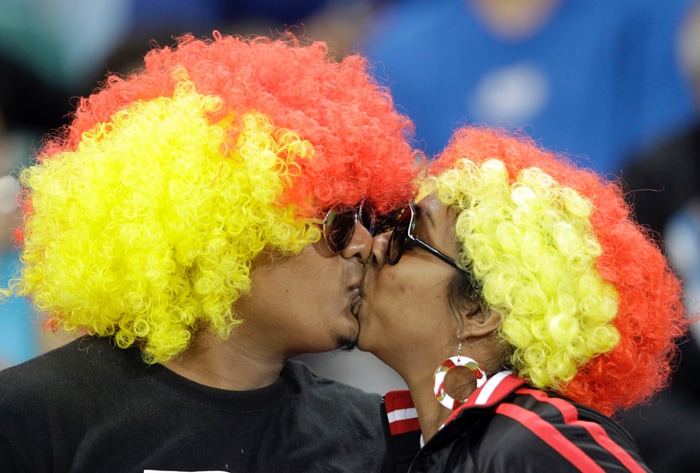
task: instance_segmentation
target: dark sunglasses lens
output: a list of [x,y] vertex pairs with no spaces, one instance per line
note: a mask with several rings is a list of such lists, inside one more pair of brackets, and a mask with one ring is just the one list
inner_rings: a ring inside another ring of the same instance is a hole
[[387,261],[391,264],[396,264],[399,260],[403,252],[407,240],[409,227],[412,219],[411,208],[406,208],[391,234],[387,251]]
[[365,204],[358,209],[359,215],[359,220],[361,224],[365,227],[373,237],[375,233],[375,211],[370,205]]
[[374,230],[374,235],[379,235],[388,232],[392,232],[398,223],[402,215],[405,208],[395,210],[389,213],[379,214],[375,217]]
[[330,250],[335,253],[339,253],[345,249],[349,243],[354,233],[355,215],[355,211],[348,211],[338,212],[335,210],[331,210],[326,219],[324,226],[324,232],[327,243]]

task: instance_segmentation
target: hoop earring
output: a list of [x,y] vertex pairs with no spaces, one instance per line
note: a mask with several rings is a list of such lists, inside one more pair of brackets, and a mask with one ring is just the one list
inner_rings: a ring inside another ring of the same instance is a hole
[[473,359],[465,356],[461,356],[461,341],[458,347],[458,355],[449,358],[439,365],[434,374],[434,393],[437,399],[442,405],[451,410],[455,409],[462,405],[467,399],[455,400],[445,391],[444,381],[448,372],[454,368],[464,366],[472,371],[476,379],[476,385],[477,389],[484,385],[487,380],[486,374],[479,364]]

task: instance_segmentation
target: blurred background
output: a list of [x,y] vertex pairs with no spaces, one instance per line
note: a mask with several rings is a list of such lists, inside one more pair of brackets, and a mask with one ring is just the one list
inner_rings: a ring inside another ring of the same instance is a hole
[[[391,88],[397,106],[416,122],[417,147],[429,157],[440,151],[455,128],[471,122],[522,130],[547,147],[563,153],[613,180],[621,177],[640,221],[657,237],[686,285],[689,314],[697,313],[700,285],[700,0],[155,0],[0,0],[0,234],[0,284],[5,286],[21,262],[11,233],[21,217],[16,202],[18,169],[29,164],[44,135],[66,124],[79,96],[88,95],[111,71],[124,74],[141,64],[143,55],[155,44],[168,45],[181,33],[210,36],[213,30],[234,34],[273,34],[287,29],[326,42],[338,59],[353,51],[367,55],[379,82]],[[697,471],[700,442],[700,347],[694,335],[683,341],[673,384],[650,404],[627,413],[621,420],[633,434],[650,466],[657,472]],[[0,369],[17,364],[65,342],[67,338],[42,331],[41,318],[25,300],[16,298],[0,306]],[[371,355],[356,351],[299,357],[321,374],[378,393],[405,387],[400,378]]]

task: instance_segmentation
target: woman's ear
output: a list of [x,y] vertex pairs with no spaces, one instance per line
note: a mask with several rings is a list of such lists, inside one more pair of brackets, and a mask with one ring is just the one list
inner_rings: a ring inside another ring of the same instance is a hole
[[479,304],[477,308],[469,313],[463,314],[463,335],[466,337],[481,337],[489,335],[496,331],[502,322],[500,314],[483,304]]

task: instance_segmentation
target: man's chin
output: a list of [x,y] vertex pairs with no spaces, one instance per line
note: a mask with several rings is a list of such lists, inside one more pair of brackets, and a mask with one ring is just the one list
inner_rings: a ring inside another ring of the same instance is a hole
[[356,348],[357,344],[358,337],[357,335],[353,337],[342,337],[338,339],[338,351],[350,352]]
[[339,348],[339,351],[346,352],[350,352],[356,349],[357,345],[356,342],[351,342],[353,343],[348,343],[344,345]]

